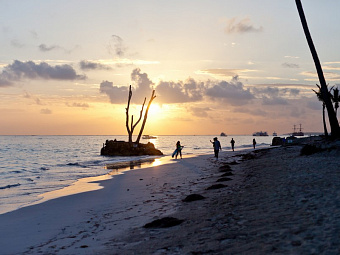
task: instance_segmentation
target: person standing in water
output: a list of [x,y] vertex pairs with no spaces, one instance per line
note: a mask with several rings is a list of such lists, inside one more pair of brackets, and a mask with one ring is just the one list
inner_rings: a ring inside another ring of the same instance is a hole
[[235,142],[233,138],[232,138],[230,142],[231,144],[232,151],[234,151],[234,146]]
[[211,140],[209,141],[213,144],[214,152],[216,159],[218,159],[219,150],[222,150],[220,142],[216,139],[218,138],[216,136],[213,140],[215,141],[211,141]]
[[179,153],[181,159],[182,159],[182,155],[181,151],[183,147],[182,145],[181,147],[180,141],[177,141],[176,146],[177,151],[176,154],[176,160]]
[[253,147],[255,150],[256,142],[255,137],[253,140]]

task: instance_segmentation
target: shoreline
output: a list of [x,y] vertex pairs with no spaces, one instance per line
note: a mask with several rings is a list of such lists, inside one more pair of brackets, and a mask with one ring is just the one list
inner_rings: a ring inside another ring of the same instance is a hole
[[[336,177],[332,171],[337,158],[337,150],[329,157],[328,151],[309,156],[299,156],[300,145],[282,147],[275,147],[246,151],[222,151],[218,162],[211,154],[174,161],[178,164],[165,164],[126,172],[111,179],[99,182],[104,188],[99,190],[62,197],[0,215],[0,235],[5,237],[0,240],[3,254],[40,253],[47,254],[134,254],[138,250],[142,254],[190,254],[201,252],[208,254],[224,254],[223,251],[248,254],[271,253],[273,249],[283,253],[306,251],[305,237],[292,239],[290,223],[282,230],[270,220],[275,219],[280,222],[280,218],[297,215],[296,206],[311,204],[308,194],[303,196],[298,193],[297,200],[291,205],[280,211],[280,207],[285,205],[287,190],[291,189],[302,192],[296,184],[307,186],[309,180],[304,172],[306,167],[313,167],[307,173],[317,177],[321,174],[317,167],[327,166],[331,181]],[[185,220],[181,225],[163,229],[144,229],[144,225],[153,220],[171,216]],[[222,176],[220,169],[224,165],[230,165],[233,175],[230,180],[218,181]],[[185,203],[181,201],[187,196],[195,193],[205,195],[205,200]],[[224,184],[228,186],[215,190],[206,190],[214,184]],[[313,233],[315,241],[320,233]],[[295,176],[299,176],[299,183],[294,180]],[[281,203],[275,205],[277,197]],[[325,212],[319,212],[319,219]],[[335,183],[336,187],[340,187],[340,183]],[[316,159],[318,164],[311,163]],[[339,215],[336,210],[333,215]],[[339,224],[332,223],[337,228]],[[263,224],[258,229],[258,223]],[[268,235],[265,233],[277,233]]]
[[[98,182],[103,188],[98,190],[80,193],[61,197],[26,207],[0,215],[0,235],[5,238],[0,238],[0,244],[3,254],[34,253],[41,249],[49,249],[47,244],[55,241],[60,252],[66,252],[63,254],[77,254],[81,251],[90,254],[99,249],[104,247],[104,243],[109,237],[116,236],[133,227],[138,227],[141,222],[146,222],[154,217],[172,213],[176,210],[178,201],[176,192],[184,193],[196,188],[197,180],[204,177],[205,173],[200,168],[205,165],[208,158],[213,158],[212,154],[195,157],[190,156],[174,161],[178,164],[166,164],[139,169],[135,171],[128,171],[111,179]],[[91,252],[79,248],[82,242],[90,242]],[[102,240],[98,242],[92,241],[92,234]],[[102,222],[109,218],[108,224],[98,223],[97,219]],[[111,224],[110,230],[104,225]],[[46,253],[57,253],[50,251]],[[69,244],[60,244],[64,242]]]
[[[179,159],[172,158],[170,155],[166,155],[162,156],[152,156],[145,158],[122,161],[111,163],[106,164],[105,169],[109,170],[111,171],[103,175],[99,175],[90,177],[81,178],[71,183],[67,186],[58,189],[43,193],[38,195],[34,201],[23,204],[21,204],[17,207],[10,206],[6,209],[1,211],[0,215],[15,211],[20,209],[38,204],[43,203],[50,200],[81,193],[99,190],[103,188],[100,184],[100,182],[114,178],[114,176],[126,173],[127,172],[152,167],[169,164],[177,163]],[[201,154],[184,154],[183,156],[186,158],[193,158],[201,156],[208,156],[212,153],[203,153]],[[252,150],[249,148],[240,148],[237,150],[234,151],[245,151]]]
[[80,193],[93,191],[102,189],[103,188],[100,184],[101,181],[112,179],[116,175],[124,174],[126,172],[160,165],[165,164],[175,163],[176,162],[171,162],[171,158],[168,156],[164,156],[160,157],[157,157],[140,159],[136,160],[128,160],[121,162],[110,163],[105,166],[105,168],[111,171],[103,175],[99,175],[90,177],[81,178],[75,181],[67,186],[54,190],[40,194],[36,198],[36,200],[28,203],[22,204],[16,208],[12,206],[5,210],[1,211],[0,215],[22,209],[23,208],[38,204],[43,203],[52,199],[56,199],[62,197],[78,194]]

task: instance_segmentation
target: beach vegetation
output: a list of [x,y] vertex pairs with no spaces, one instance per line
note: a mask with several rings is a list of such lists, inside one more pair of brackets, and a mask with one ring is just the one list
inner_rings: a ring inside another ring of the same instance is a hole
[[339,97],[339,90],[340,89],[336,88],[334,89],[333,90],[332,101],[333,101],[335,109],[336,117],[337,115],[337,110],[339,107],[340,98]]
[[[317,91],[313,89],[312,89],[315,93],[319,101],[322,102],[323,110],[323,120],[324,134],[327,138],[328,136],[328,132],[326,123],[325,114],[325,110],[326,106],[323,95],[322,94],[322,90],[320,86],[321,85],[316,84],[316,86],[320,89]],[[332,94],[329,92],[331,91],[333,87],[332,87],[329,91],[327,87],[327,90],[330,95],[329,95],[332,99]]]

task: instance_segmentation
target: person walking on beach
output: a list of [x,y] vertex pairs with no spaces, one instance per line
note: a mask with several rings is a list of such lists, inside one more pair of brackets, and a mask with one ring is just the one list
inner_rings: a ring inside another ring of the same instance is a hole
[[255,150],[256,142],[255,137],[253,140],[253,147]]
[[211,141],[211,140],[209,141],[213,144],[214,152],[216,159],[218,159],[219,150],[222,150],[220,142],[216,139],[218,138],[216,137],[212,139],[215,141]]
[[232,138],[230,142],[231,144],[232,151],[234,151],[234,146],[235,142],[233,138]]
[[175,159],[176,157],[176,160],[179,153],[181,159],[182,159],[182,155],[181,151],[183,147],[182,145],[181,147],[180,141],[177,141],[176,146],[176,150],[177,150]]

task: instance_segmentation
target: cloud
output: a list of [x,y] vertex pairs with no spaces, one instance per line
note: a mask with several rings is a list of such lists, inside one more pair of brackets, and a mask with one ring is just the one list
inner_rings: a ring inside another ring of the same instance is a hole
[[300,94],[300,90],[295,88],[288,88],[268,87],[262,87],[258,88],[254,87],[252,90],[253,94],[258,98],[262,98],[262,104],[265,105],[287,105],[288,103],[287,98],[291,97],[295,97],[299,95]]
[[[154,84],[147,74],[142,72],[138,67],[131,72],[131,79],[133,83],[132,92],[133,92],[132,103],[141,104],[145,98],[150,96],[152,89],[156,90],[157,103],[174,104],[183,103],[202,102],[208,100],[217,102],[224,105],[241,106],[249,104],[256,99],[264,105],[285,105],[289,104],[289,99],[294,98],[300,95],[301,90],[310,90],[304,85],[300,85],[301,89],[286,87],[289,86],[299,86],[295,84],[273,84],[270,88],[266,85],[259,85],[259,87],[246,88],[243,83],[239,81],[238,76],[235,76],[230,82],[224,81],[209,81],[201,82],[190,78],[184,81],[161,81],[157,84]],[[105,94],[109,97],[111,104],[126,104],[128,96],[128,86],[114,86],[112,82],[108,81],[103,81],[100,85],[100,92]],[[202,117],[207,116],[208,108],[199,108],[188,108],[193,115]],[[258,115],[264,115],[266,112],[262,112]],[[274,86],[283,86],[282,88]]]
[[153,89],[153,82],[149,79],[147,74],[146,73],[142,73],[140,69],[138,68],[137,68],[133,70],[131,74],[131,79],[135,84],[135,88],[136,86],[135,93],[136,91],[134,98],[135,100],[140,101],[144,100],[144,99],[146,95],[150,96]]
[[276,87],[270,87],[258,88],[254,87],[252,90],[254,94],[260,95],[264,95],[272,97],[277,97],[279,95],[280,91],[280,89]]
[[[163,81],[159,82],[155,89],[156,91],[157,103],[178,103],[193,102],[202,100],[203,96],[204,84],[196,82],[194,79],[189,79],[184,82],[181,81],[177,82],[172,81],[168,82]],[[146,73],[142,73],[140,69],[137,68],[132,71],[131,75],[131,79],[135,85],[132,88],[133,95],[131,101],[134,103],[142,103],[145,97],[149,97],[155,85],[149,78]],[[100,92],[108,95],[112,104],[127,103],[128,93],[128,86],[114,86],[112,82],[107,81],[103,81],[100,85]]]
[[221,69],[217,68],[219,69],[207,69],[198,71],[198,73],[203,74],[215,75],[224,76],[229,76],[233,77],[237,75],[237,73],[241,70],[237,69]]
[[284,56],[284,58],[298,59],[301,57],[295,56]]
[[253,116],[266,116],[267,114],[268,113],[260,108],[253,109],[255,108],[253,107],[252,106],[249,110],[249,106],[248,108],[242,107],[236,107],[238,108],[234,108],[233,111],[234,112],[249,114]]
[[0,87],[9,86],[13,85],[13,82],[20,81],[24,79],[28,79],[59,80],[83,80],[87,77],[83,75],[78,75],[71,65],[63,64],[65,65],[60,65],[52,66],[45,62],[41,62],[40,64],[37,64],[32,61],[22,62],[16,59],[12,64],[5,66],[0,74]]
[[261,32],[263,31],[263,27],[261,26],[257,28],[253,25],[252,25],[250,20],[249,18],[245,18],[239,21],[237,21],[237,18],[233,18],[227,21],[227,26],[225,27],[225,31],[227,34],[236,33],[242,33],[257,32]]
[[170,81],[170,82],[161,81],[156,88],[156,91],[159,95],[159,99],[161,103],[179,103],[192,102],[201,101],[203,97],[204,84],[197,82],[193,79],[189,79],[184,82],[181,81],[177,82]]
[[127,49],[128,48],[124,45],[123,40],[122,38],[116,35],[112,35],[108,46],[107,47],[109,53],[116,56],[121,57],[123,57],[124,56]]
[[291,96],[298,96],[300,94],[300,90],[298,89],[283,89],[284,92],[289,94]]
[[48,46],[44,44],[40,44],[38,47],[40,51],[45,52],[51,51],[56,49],[60,49],[62,47],[54,45],[50,46]]
[[200,117],[209,117],[208,112],[211,111],[211,108],[207,107],[190,107],[189,110],[192,114],[193,116]]
[[74,107],[81,108],[85,109],[90,107],[89,104],[85,103],[75,103],[71,104],[67,103],[65,104],[69,107]]
[[82,60],[79,64],[81,69],[84,70],[108,70],[112,69],[111,67],[104,65],[103,64],[91,61]]
[[323,68],[325,70],[334,70],[339,71],[340,69],[340,67],[332,65],[324,65]]
[[52,114],[52,111],[50,109],[44,108],[46,109],[41,109],[40,113],[43,114]]
[[312,110],[316,110],[321,111],[322,109],[322,103],[319,101],[314,97],[315,98],[312,98],[306,102],[307,109],[308,108]]
[[299,68],[299,65],[298,64],[288,63],[286,62],[282,64],[283,67],[288,68]]
[[43,105],[43,104],[39,98],[35,98],[35,101],[37,105]]
[[30,34],[33,39],[38,39],[38,35],[36,31],[32,30],[31,32],[30,30]]
[[11,40],[11,46],[15,47],[16,48],[23,48],[25,45],[17,40],[16,39],[12,39],[14,40]]
[[302,107],[296,108],[298,107],[293,107],[290,113],[291,118],[292,117],[299,118],[299,119],[304,117],[306,116],[306,112],[305,109],[301,108]]
[[[318,76],[316,72],[310,71],[304,71],[306,72],[301,72],[300,74],[311,78],[305,78],[305,80],[310,81],[318,81]],[[326,80],[330,80],[334,81],[336,80],[340,80],[340,74],[333,72],[324,72],[324,75]]]
[[23,95],[24,98],[28,98],[28,99],[32,97],[31,94],[29,94],[26,90],[24,93],[24,97]]
[[42,103],[41,99],[37,97],[33,98],[33,96],[26,91],[24,91],[24,93],[23,97],[27,99],[33,99],[36,104],[39,105],[44,105],[44,103]]
[[261,99],[263,100],[263,105],[287,105],[288,103],[286,99],[279,97],[274,97],[270,98],[265,96]]
[[[157,85],[152,82],[146,73],[142,73],[140,69],[136,67],[131,74],[131,79],[134,83],[132,89],[133,93],[132,100],[133,103],[141,103],[146,95],[147,98],[151,93],[152,89],[154,88],[156,92],[157,102],[170,104],[181,103],[199,102],[206,99],[215,100],[225,104],[236,105],[243,105],[248,103],[255,98],[249,89],[244,88],[243,84],[239,82],[237,76],[234,77],[231,82],[221,81],[216,81],[198,82],[191,78],[190,78],[185,81],[160,81]],[[112,82],[104,81],[100,85],[100,92],[108,95],[112,104],[119,104],[127,102],[128,92],[128,86],[114,86]]]
[[42,52],[49,52],[55,50],[62,50],[64,53],[69,54],[80,47],[81,46],[77,45],[72,49],[71,50],[67,49],[66,49],[63,47],[56,45],[47,46],[46,44],[40,44],[38,47],[38,49]]
[[245,73],[251,72],[255,72],[257,70],[245,69],[228,69],[218,68],[216,69],[208,69],[197,71],[197,74],[206,74],[218,79],[222,77],[227,78],[229,78],[228,79],[239,75]]
[[108,81],[103,81],[100,85],[100,93],[102,93],[107,94],[112,104],[116,104],[127,103],[128,93],[128,87],[124,86],[124,87],[113,86],[113,83]]
[[[149,76],[145,73],[141,73],[141,69],[137,68],[132,71],[131,76],[131,80],[134,82],[134,86],[132,86],[132,93],[133,93],[132,97],[131,102],[141,104],[144,100],[144,98],[151,96],[153,82],[147,77]],[[100,85],[100,92],[108,95],[112,104],[116,104],[127,103],[129,87],[127,86],[114,86],[112,82],[107,81],[103,81]],[[156,95],[157,97],[157,92]]]
[[251,93],[249,89],[245,89],[242,83],[238,81],[238,76],[235,76],[230,83],[225,81],[218,82],[217,84],[212,84],[212,87],[206,89],[206,95],[212,99],[217,100],[219,100],[225,103],[237,106],[238,105],[243,105],[248,103],[253,99],[255,98],[253,94]]

